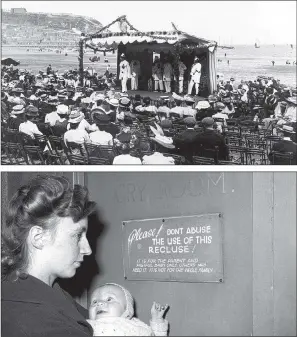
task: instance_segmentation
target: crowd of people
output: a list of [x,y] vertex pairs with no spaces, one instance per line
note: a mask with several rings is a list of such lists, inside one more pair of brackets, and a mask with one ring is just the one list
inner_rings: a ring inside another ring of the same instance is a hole
[[[211,158],[216,163],[225,162],[247,164],[283,164],[287,163],[287,158],[274,158],[273,152],[290,154],[290,164],[296,164],[296,90],[282,85],[277,79],[260,77],[252,81],[236,81],[233,77],[226,80],[218,76],[217,91],[202,100],[196,96],[173,94],[154,100],[148,96],[132,95],[122,91],[115,76],[107,70],[104,75],[92,74],[85,70],[83,87],[79,85],[79,74],[77,70],[70,70],[60,74],[49,65],[45,72],[41,71],[36,76],[26,70],[11,67],[2,67],[1,115],[2,129],[2,163],[6,161],[10,149],[5,145],[11,142],[9,131],[13,130],[22,135],[20,142],[41,147],[44,162],[48,164],[57,163],[52,156],[53,145],[49,140],[50,136],[60,137],[61,141],[60,150],[61,156],[59,164],[75,163],[72,159],[76,156],[82,156],[82,163],[93,164],[88,158],[99,158],[103,156],[103,147],[111,149],[104,164],[192,164],[199,163],[199,158]],[[266,160],[261,156],[251,161],[243,158],[241,148],[254,148],[262,150],[261,141],[265,141]],[[274,142],[267,141],[267,136],[274,137]]]

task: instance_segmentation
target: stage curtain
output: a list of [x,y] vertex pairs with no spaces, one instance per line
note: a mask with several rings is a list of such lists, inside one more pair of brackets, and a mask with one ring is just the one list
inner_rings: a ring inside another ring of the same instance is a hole
[[209,76],[209,86],[210,94],[211,94],[215,91],[217,87],[216,78],[216,49],[214,49],[213,52],[209,51],[208,52],[208,58]]

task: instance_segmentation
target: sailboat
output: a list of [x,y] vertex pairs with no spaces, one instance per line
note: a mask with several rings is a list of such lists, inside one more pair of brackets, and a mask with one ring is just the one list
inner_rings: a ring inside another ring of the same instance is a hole
[[256,40],[255,44],[255,48],[260,48],[260,45],[259,40]]

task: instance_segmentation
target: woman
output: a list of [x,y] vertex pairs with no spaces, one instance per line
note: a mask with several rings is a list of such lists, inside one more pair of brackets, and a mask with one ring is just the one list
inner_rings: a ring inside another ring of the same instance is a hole
[[92,336],[92,329],[86,321],[87,311],[73,300],[55,281],[59,278],[70,278],[74,276],[85,255],[91,255],[91,250],[86,235],[88,226],[87,217],[94,211],[95,203],[88,200],[88,191],[80,185],[76,185],[72,188],[68,180],[62,177],[43,176],[33,179],[29,184],[21,187],[13,197],[9,204],[5,223],[2,227],[1,263],[2,275],[2,336],[30,336],[61,337],[70,336],[81,337]]
[[[68,122],[69,129],[64,135],[64,141],[65,145],[69,148],[69,145],[78,144],[84,145],[86,143],[91,143],[89,135],[85,129],[84,128],[80,129],[79,127],[81,123],[84,119],[84,115],[81,111],[77,110],[73,110],[70,114]],[[72,154],[79,155],[81,154],[80,147],[78,146],[71,149]],[[83,152],[85,151],[84,146],[81,147],[81,148]]]

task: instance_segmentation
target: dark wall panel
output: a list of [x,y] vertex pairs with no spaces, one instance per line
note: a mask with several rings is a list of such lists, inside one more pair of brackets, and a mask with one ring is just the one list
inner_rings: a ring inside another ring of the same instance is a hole
[[[105,225],[105,229],[98,243],[97,260],[101,273],[94,279],[91,291],[95,285],[111,282],[119,283],[129,289],[135,298],[138,317],[148,323],[150,316],[150,309],[153,301],[159,301],[170,305],[168,316],[171,327],[170,335],[251,335],[252,329],[252,173],[128,173],[89,173],[86,180],[91,196],[98,204],[101,211],[101,216]],[[127,220],[190,215],[223,212],[223,244],[224,282],[219,284],[203,283],[186,283],[143,281],[128,281],[124,279],[122,247],[122,221]]]

